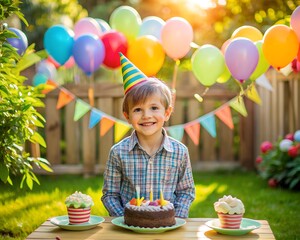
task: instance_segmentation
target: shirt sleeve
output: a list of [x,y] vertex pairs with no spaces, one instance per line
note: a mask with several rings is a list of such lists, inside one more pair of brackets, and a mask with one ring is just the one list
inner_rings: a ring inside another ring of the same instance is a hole
[[191,165],[189,156],[188,151],[187,151],[181,164],[180,170],[179,174],[180,174],[178,183],[176,189],[175,193],[176,197],[174,203],[175,210],[175,214],[177,217],[186,218],[188,217],[189,209],[192,202],[195,198],[195,187],[193,178]]
[[103,195],[101,198],[101,200],[104,205],[109,213],[110,216],[123,216],[123,214],[124,208],[123,208],[120,194],[121,172],[121,164],[117,154],[116,155],[112,149],[109,154],[109,158],[107,162],[106,168],[104,174],[104,183],[102,191]]

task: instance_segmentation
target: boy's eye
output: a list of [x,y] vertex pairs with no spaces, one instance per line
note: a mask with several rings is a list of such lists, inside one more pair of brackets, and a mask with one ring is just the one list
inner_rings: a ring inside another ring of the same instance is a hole
[[135,112],[140,112],[141,110],[141,108],[136,108],[132,111]]
[[160,109],[156,106],[153,106],[152,108],[151,106],[152,110],[156,110]]

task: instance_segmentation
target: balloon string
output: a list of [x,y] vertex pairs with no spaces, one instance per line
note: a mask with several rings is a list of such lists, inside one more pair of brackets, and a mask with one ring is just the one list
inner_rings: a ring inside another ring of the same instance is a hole
[[173,105],[175,105],[176,95],[176,81],[178,69],[179,63],[180,65],[180,60],[176,60],[175,62],[173,74],[172,83],[171,88],[173,101]]
[[94,107],[94,76],[92,73],[90,77],[89,76],[90,85],[88,90],[88,94],[89,102],[92,107]]

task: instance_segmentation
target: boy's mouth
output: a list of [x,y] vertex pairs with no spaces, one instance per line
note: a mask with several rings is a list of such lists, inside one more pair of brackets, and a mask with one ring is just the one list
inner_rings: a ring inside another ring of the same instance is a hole
[[146,123],[142,123],[139,125],[144,126],[151,126],[155,124],[155,122],[148,122]]

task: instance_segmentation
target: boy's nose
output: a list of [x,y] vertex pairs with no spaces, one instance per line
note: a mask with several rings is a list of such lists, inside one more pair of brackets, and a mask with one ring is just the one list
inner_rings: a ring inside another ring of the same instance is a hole
[[144,110],[143,113],[143,117],[146,118],[151,116],[150,110]]

